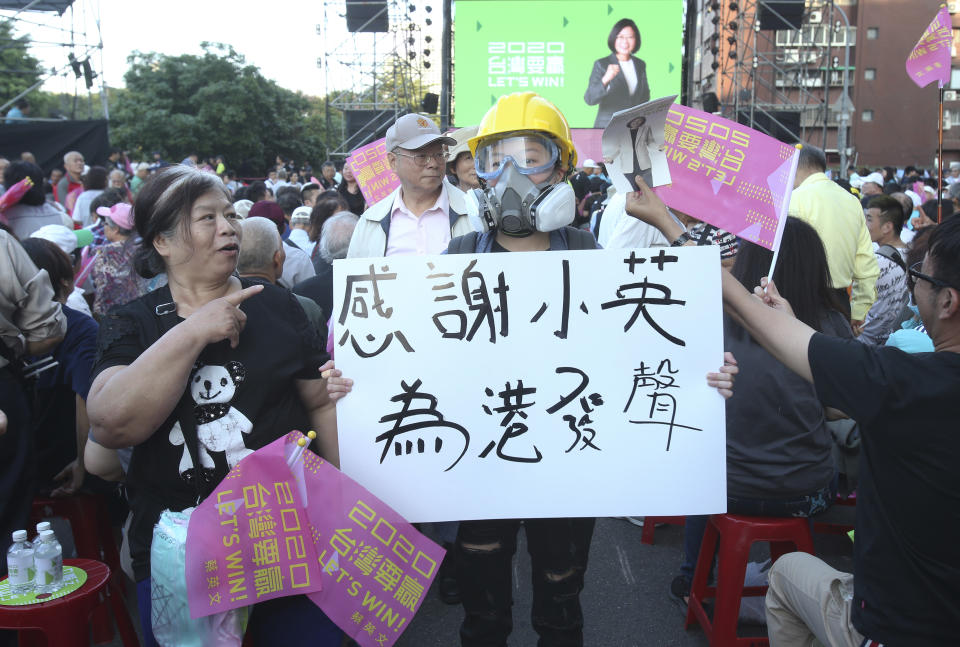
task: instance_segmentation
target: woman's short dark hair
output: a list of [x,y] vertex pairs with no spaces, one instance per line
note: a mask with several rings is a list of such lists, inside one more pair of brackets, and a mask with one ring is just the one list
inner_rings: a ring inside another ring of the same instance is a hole
[[[937,209],[937,200],[931,199],[925,202],[921,205],[921,209],[928,218],[934,222],[937,222],[938,218]],[[942,200],[942,216],[944,219],[953,215],[953,202],[950,200]]]
[[244,198],[250,200],[254,203],[265,199],[268,193],[268,189],[263,181],[258,180],[251,183],[247,188]]
[[[844,308],[832,286],[824,248],[821,239],[812,226],[795,217],[788,217],[784,230],[778,259],[773,278],[780,294],[790,302],[797,319],[817,330],[821,330],[824,318],[831,309],[842,313]],[[760,284],[760,279],[768,274],[772,258],[772,251],[746,241],[742,241],[731,273],[750,291]]]
[[54,293],[54,299],[59,301],[69,295],[66,292],[74,277],[74,269],[71,257],[54,243],[48,240],[37,238],[27,238],[20,242],[23,248],[36,266],[47,271]]
[[315,203],[310,215],[310,220],[308,230],[311,241],[315,241],[319,239],[323,224],[327,219],[336,213],[342,211],[349,211],[349,206],[339,192],[334,189],[330,189],[317,196]]
[[33,182],[33,186],[20,198],[19,204],[31,206],[39,206],[44,204],[45,194],[43,187],[44,179],[42,170],[36,165],[32,163],[18,160],[10,163],[5,170],[3,176],[3,184],[8,189],[25,178],[30,177]]
[[639,49],[641,45],[641,36],[638,27],[632,19],[624,18],[617,21],[614,25],[608,37],[608,47],[611,52],[616,52],[615,43],[617,36],[624,28],[629,27],[634,31],[636,41],[631,53],[636,53]]
[[151,278],[166,271],[164,260],[152,245],[158,236],[171,238],[180,230],[185,237],[189,236],[188,216],[195,201],[207,193],[219,191],[229,200],[229,195],[221,180],[216,175],[183,165],[175,165],[163,169],[146,180],[137,195],[133,207],[134,225],[142,240],[134,259],[135,270],[144,278]]
[[909,245],[906,257],[906,264],[908,268],[917,263],[922,263],[929,249],[930,236],[936,228],[936,225],[917,229],[915,234]]
[[97,166],[93,166],[83,176],[82,180],[84,190],[101,190],[105,189],[107,185],[108,173],[104,167]]
[[108,208],[125,201],[126,197],[126,193],[124,189],[116,188],[110,188],[105,190],[91,201],[90,206],[90,212],[92,217],[96,215],[96,210],[101,207],[106,207]]

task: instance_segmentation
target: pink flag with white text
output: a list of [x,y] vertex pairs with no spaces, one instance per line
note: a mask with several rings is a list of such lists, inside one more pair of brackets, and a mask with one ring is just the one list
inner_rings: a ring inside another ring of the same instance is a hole
[[939,10],[937,14],[918,41],[906,60],[906,70],[911,79],[921,88],[936,80],[940,88],[950,81],[951,67],[952,28],[951,18],[947,8],[944,4]]
[[664,134],[664,149],[668,160],[671,184],[652,189],[669,207],[734,234],[741,238],[773,250],[779,247],[795,176],[799,152],[797,148],[730,120],[681,105],[672,105],[667,116]]

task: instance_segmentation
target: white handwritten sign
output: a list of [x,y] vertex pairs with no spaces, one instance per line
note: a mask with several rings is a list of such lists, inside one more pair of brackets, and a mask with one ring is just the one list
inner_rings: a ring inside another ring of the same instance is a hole
[[719,261],[716,247],[511,253],[343,260],[334,262],[334,338],[337,367],[356,382],[352,392],[337,404],[342,469],[411,521],[549,517],[701,514],[726,510],[724,403],[722,397],[706,384],[705,374],[723,365]]

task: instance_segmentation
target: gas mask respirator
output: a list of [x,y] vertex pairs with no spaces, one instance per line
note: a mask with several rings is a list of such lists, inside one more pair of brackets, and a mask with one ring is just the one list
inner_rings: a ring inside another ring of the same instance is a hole
[[536,231],[547,232],[559,229],[574,221],[576,210],[576,201],[573,188],[565,182],[554,184],[544,183],[540,185],[534,183],[529,177],[518,170],[512,160],[508,160],[495,185],[469,191],[467,203],[469,216],[475,228],[483,232],[495,229],[511,236],[524,237]]

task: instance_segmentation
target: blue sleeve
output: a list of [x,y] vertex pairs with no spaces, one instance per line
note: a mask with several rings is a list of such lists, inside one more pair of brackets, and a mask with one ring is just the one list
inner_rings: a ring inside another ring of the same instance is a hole
[[75,393],[86,400],[92,383],[92,370],[96,355],[97,346],[98,324],[90,317],[81,313],[70,313],[68,333],[64,341],[65,346],[58,352],[59,360],[64,366],[64,375]]

